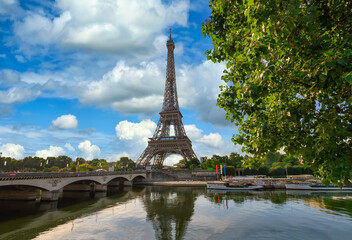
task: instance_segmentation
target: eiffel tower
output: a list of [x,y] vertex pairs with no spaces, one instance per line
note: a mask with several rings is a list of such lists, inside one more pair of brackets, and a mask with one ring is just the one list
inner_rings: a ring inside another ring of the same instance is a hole
[[[171,37],[171,29],[170,32],[170,39],[168,40],[166,45],[168,50],[165,89],[162,111],[160,113],[160,118],[156,129],[152,137],[149,139],[147,147],[137,161],[135,165],[140,166],[153,165],[153,168],[161,168],[165,159],[172,154],[179,154],[183,156],[183,158],[189,160],[197,157],[192,149],[192,144],[190,140],[187,136],[182,121],[182,115],[179,109],[177,94],[174,58],[174,51],[175,45]],[[152,159],[153,163],[151,164]],[[169,131],[173,130],[173,132]]]

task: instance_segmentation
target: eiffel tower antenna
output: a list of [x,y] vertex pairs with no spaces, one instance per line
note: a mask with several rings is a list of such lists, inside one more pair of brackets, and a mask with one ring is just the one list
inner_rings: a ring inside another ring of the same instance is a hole
[[160,113],[160,118],[156,129],[152,137],[149,139],[147,147],[138,159],[136,163],[137,166],[142,166],[153,165],[154,168],[162,168],[165,159],[172,154],[179,154],[183,156],[183,158],[189,160],[197,157],[192,148],[192,144],[190,140],[187,136],[182,121],[182,115],[179,109],[176,84],[176,79],[174,59],[174,51],[175,45],[171,37],[171,28],[170,30],[170,38],[166,44],[168,52],[167,59],[167,65],[165,87],[164,98],[161,112]]

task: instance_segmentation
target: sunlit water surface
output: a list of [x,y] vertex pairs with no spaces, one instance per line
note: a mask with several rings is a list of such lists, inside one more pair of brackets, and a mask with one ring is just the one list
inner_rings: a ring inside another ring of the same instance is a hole
[[264,191],[221,193],[223,192],[206,192],[204,188],[158,187],[144,187],[126,191],[122,191],[107,197],[92,197],[82,200],[66,199],[57,203],[29,203],[0,201],[0,239],[85,239],[191,239],[329,239],[352,239],[352,193],[344,192]]

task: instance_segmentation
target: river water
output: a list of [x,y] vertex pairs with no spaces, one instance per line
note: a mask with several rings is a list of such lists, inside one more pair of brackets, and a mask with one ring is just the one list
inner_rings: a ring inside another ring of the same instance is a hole
[[54,239],[144,239],[272,239],[320,239],[352,239],[352,192],[318,192],[296,191],[256,191],[224,193],[220,192],[208,192],[203,188],[179,187],[140,187],[130,190],[120,191],[107,197],[88,196],[83,200],[72,197],[52,203],[0,201],[0,239],[39,239],[43,240]]

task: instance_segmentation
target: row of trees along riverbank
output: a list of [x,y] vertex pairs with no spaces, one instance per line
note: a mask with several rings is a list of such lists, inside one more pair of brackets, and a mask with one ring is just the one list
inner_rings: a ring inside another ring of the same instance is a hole
[[108,162],[104,159],[100,159],[86,160],[80,157],[75,160],[67,156],[64,155],[56,157],[48,157],[45,159],[40,157],[36,157],[29,156],[19,160],[9,157],[0,157],[0,171],[7,172],[70,172],[75,172],[94,171],[100,169],[108,170],[110,167],[114,167],[114,170],[131,170],[135,169],[135,164],[132,160],[127,157],[121,157],[119,161],[115,162]]
[[[188,160],[184,159],[180,161],[181,168],[194,170],[195,169],[215,169],[216,166],[225,165],[226,171],[226,175],[236,176],[236,169],[242,169],[242,175],[266,175],[276,177],[299,174],[311,174],[312,172],[309,168],[300,163],[299,159],[292,156],[283,155],[279,153],[267,153],[263,161],[264,163],[260,168],[256,169],[243,168],[243,164],[248,156],[242,156],[237,153],[232,153],[229,155],[220,156],[215,154],[211,157],[204,157],[202,163],[197,159]],[[111,166],[115,170],[135,170],[135,162],[127,157],[121,157],[119,161],[115,162],[108,162],[104,159],[85,160],[84,158],[77,158],[74,160],[67,156],[63,155],[56,157],[49,157],[45,159],[38,157],[25,157],[24,159],[18,160],[8,157],[2,157],[0,160],[0,170],[6,172],[68,172],[66,171],[75,172],[94,171],[100,169],[108,170]]]
[[194,169],[198,168],[207,169],[215,169],[216,166],[225,165],[226,175],[236,176],[236,169],[242,169],[242,175],[265,175],[275,177],[280,177],[288,175],[308,174],[312,174],[312,170],[308,167],[303,165],[299,159],[295,157],[289,155],[285,155],[278,153],[274,153],[270,152],[265,155],[263,161],[263,165],[257,169],[243,168],[243,164],[249,156],[242,156],[237,153],[233,153],[224,156],[214,155],[210,158],[204,157],[202,163],[197,159],[188,160],[184,159],[180,161],[182,168],[187,169]]

